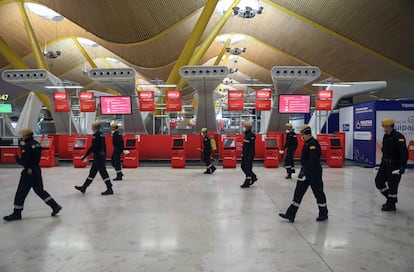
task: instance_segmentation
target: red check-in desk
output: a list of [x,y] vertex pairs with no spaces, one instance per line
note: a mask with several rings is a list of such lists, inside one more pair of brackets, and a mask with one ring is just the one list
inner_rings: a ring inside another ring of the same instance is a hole
[[55,148],[54,139],[55,138],[51,137],[44,136],[40,138],[40,144],[42,148],[41,154],[40,165],[42,167],[53,167],[56,165],[55,156]]
[[230,137],[226,138],[223,138],[223,143],[222,141],[223,147],[223,168],[236,168],[237,164],[237,160],[236,143],[236,138]]
[[171,167],[174,168],[185,168],[186,162],[185,139],[181,137],[180,138],[176,137],[172,137],[171,148]]
[[267,137],[265,141],[264,163],[265,168],[278,168],[279,166],[279,150],[278,146],[277,139],[276,137]]
[[88,140],[88,138],[79,137],[74,139],[73,156],[73,164],[75,168],[84,168],[88,165],[89,161],[89,158],[86,158],[86,161],[82,161],[82,157],[86,154],[87,149],[89,145]]
[[123,167],[126,168],[137,168],[139,165],[139,157],[138,146],[138,142],[134,135],[130,136],[125,136],[125,142]]
[[342,139],[338,137],[332,137],[332,135],[329,139],[328,143],[327,154],[327,165],[332,168],[342,168],[343,166],[344,159],[343,154],[343,146]]
[[16,138],[1,138],[0,141],[0,158],[2,163],[16,163],[15,158],[15,154],[17,154],[21,157],[21,150],[19,146],[19,143],[20,139]]

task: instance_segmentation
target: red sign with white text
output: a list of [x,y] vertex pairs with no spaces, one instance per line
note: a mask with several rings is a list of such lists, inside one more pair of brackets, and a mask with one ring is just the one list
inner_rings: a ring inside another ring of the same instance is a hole
[[271,110],[271,100],[256,100],[255,107],[256,110],[261,111],[267,111]]
[[79,98],[81,101],[90,100],[94,100],[94,93],[92,92],[79,92]]
[[181,99],[181,91],[177,90],[168,90],[170,91],[166,91],[166,95],[167,99],[173,99],[171,100],[177,99]]
[[182,101],[180,100],[167,100],[166,103],[166,111],[169,112],[173,112],[182,111]]
[[141,112],[151,112],[155,110],[155,105],[153,100],[148,100],[150,101],[139,101],[139,107]]
[[95,103],[94,101],[80,101],[80,111],[83,112],[95,112],[96,108]]
[[58,101],[54,102],[55,113],[56,112],[68,112],[70,111],[69,104],[67,101]]
[[53,100],[56,101],[67,101],[68,99],[68,94],[65,92],[54,92],[53,95]]
[[257,90],[256,93],[256,98],[263,99],[270,99],[271,97],[271,90]]
[[154,99],[154,92],[152,91],[139,91],[138,94],[140,100],[147,99]]
[[332,99],[333,95],[333,91],[331,90],[318,90],[317,93],[317,99]]
[[242,100],[228,100],[228,111],[243,111],[244,107],[244,101]]
[[244,97],[244,91],[242,90],[228,90],[228,97],[229,101],[231,99],[243,99]]
[[332,100],[317,100],[316,103],[316,110],[328,111],[332,110]]

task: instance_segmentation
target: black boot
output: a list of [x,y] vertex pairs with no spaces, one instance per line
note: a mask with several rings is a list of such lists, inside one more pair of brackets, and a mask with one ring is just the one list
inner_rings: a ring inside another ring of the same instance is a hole
[[7,216],[5,216],[2,218],[6,221],[12,221],[21,220],[21,210],[19,209],[14,209],[14,212],[11,214]]
[[251,182],[251,178],[246,178],[243,184],[239,186],[242,188],[249,188]]
[[82,186],[74,186],[75,189],[83,193],[84,194],[86,190],[86,187]]
[[250,185],[250,186],[254,184],[258,179],[256,176],[253,176],[249,185]]
[[211,167],[211,173],[214,173],[216,170],[216,168],[213,164]]
[[394,199],[388,198],[386,203],[383,205],[381,210],[384,211],[396,211],[396,207],[395,205],[396,201]]
[[202,173],[205,174],[211,174],[212,173],[209,167]]
[[108,189],[100,194],[102,195],[113,195],[113,191],[111,187],[107,188]]
[[321,222],[319,221],[324,221],[328,219],[328,212],[327,207],[319,207],[319,214],[317,218],[316,217],[316,221]]
[[50,206],[52,209],[52,211],[51,216],[55,216],[59,213],[62,208],[54,199],[51,199],[45,203]]
[[295,218],[296,213],[298,209],[299,208],[293,205],[290,205],[286,212],[287,213],[279,213],[279,216],[285,219],[288,219],[289,221],[289,222],[293,223]]
[[101,195],[113,195],[112,185],[109,179],[106,182],[105,180],[106,187],[107,185],[107,190],[101,193]]
[[122,180],[123,174],[121,173],[117,173],[117,176],[112,180],[118,181]]
[[285,177],[285,179],[291,179],[292,177],[290,173],[286,175],[288,176]]
[[93,180],[89,180],[88,177],[82,186],[74,186],[75,189],[83,193],[83,195],[86,191],[87,187],[91,184]]

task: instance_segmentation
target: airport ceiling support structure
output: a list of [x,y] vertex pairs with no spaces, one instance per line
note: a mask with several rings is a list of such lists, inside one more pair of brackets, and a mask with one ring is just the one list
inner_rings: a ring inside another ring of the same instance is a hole
[[[302,87],[318,78],[321,74],[319,67],[309,66],[274,66],[271,70],[271,76],[274,86],[277,95],[284,94],[292,94],[296,90]],[[267,127],[267,132],[284,131],[285,129],[285,125],[289,120],[289,115],[285,114],[280,114],[278,111],[278,97],[274,95],[273,101],[273,105],[277,105],[277,107],[273,106],[273,107],[270,113],[270,116]]]
[[196,127],[195,126],[196,131],[200,131],[204,127],[213,132],[217,132],[217,125],[214,100],[214,92],[218,85],[222,83],[222,82],[228,74],[228,68],[225,66],[184,66],[180,68],[180,76],[187,81],[187,83],[197,91],[198,97]]
[[[338,83],[326,84],[326,90],[332,90],[332,109],[334,109],[338,103],[342,98],[371,93],[384,89],[387,85],[387,81],[370,81],[366,82],[344,82]],[[327,114],[317,116],[317,110],[312,115],[312,116],[308,124],[312,129],[314,135],[321,133],[322,128],[326,123],[332,111],[327,112]]]
[[131,68],[96,68],[88,70],[88,75],[90,79],[98,82],[118,92],[122,95],[131,96],[132,115],[124,115],[124,132],[134,134],[147,134],[143,119],[139,107],[139,102],[136,90],[136,73],[135,69]]
[[[21,69],[19,70],[6,70],[2,72],[2,79],[5,81],[20,87],[30,90],[36,90],[48,96],[49,101],[53,101],[53,92],[65,92],[64,86],[62,81],[57,77],[48,71],[44,69]],[[54,105],[51,105],[51,113],[54,120],[56,130],[56,134],[61,134],[80,133],[78,124],[71,119],[71,114],[66,112],[55,112]],[[54,86],[58,87],[61,86],[61,88],[55,89],[51,89],[45,88],[48,86]]]

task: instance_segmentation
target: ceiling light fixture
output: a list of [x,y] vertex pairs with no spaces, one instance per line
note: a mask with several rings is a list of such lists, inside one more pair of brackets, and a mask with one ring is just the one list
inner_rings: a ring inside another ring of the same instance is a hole
[[[248,19],[253,18],[258,14],[262,14],[263,10],[263,5],[262,7],[259,0],[241,0],[237,6],[233,8],[233,15],[239,17]],[[233,2],[233,0],[222,0],[217,4],[216,8],[220,13],[224,14],[230,7]]]
[[352,84],[348,84],[334,83],[331,84],[327,83],[314,83],[316,84],[312,84],[312,86],[319,87],[349,87],[353,86]]

